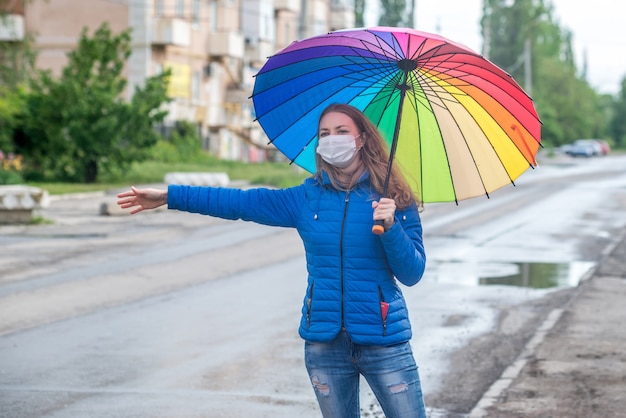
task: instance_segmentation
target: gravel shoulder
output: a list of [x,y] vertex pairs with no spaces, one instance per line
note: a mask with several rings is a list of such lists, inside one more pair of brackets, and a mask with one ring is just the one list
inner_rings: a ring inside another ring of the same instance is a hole
[[626,410],[626,354],[623,349],[626,345],[626,311],[624,303],[626,299],[626,230],[615,247],[609,248],[593,275],[579,285],[565,306],[558,320],[546,334],[544,339],[529,356],[519,374],[509,381],[502,380],[503,389],[491,405],[485,408],[475,409],[471,416],[480,417],[520,417],[531,418],[538,417],[623,417]]

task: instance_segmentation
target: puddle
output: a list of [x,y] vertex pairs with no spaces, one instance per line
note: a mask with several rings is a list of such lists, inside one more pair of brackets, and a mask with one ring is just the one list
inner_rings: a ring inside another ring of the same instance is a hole
[[479,280],[479,285],[509,285],[522,287],[541,288],[564,287],[570,287],[577,286],[584,275],[593,267],[594,263],[588,262],[577,262],[575,263],[514,263],[517,268],[517,273],[510,275],[498,277],[484,277]]
[[516,263],[476,263],[442,262],[430,269],[426,276],[434,281],[442,283],[453,283],[467,285],[504,285],[539,289],[552,288],[572,287],[577,286],[585,274],[595,265],[591,262],[549,263],[534,263],[530,262]]

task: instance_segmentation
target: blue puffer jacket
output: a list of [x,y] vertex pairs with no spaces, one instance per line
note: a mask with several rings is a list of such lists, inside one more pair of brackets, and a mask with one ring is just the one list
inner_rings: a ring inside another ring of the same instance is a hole
[[368,174],[349,192],[334,189],[326,177],[322,184],[309,177],[301,186],[278,190],[261,188],[248,190],[170,185],[168,192],[168,208],[232,219],[241,219],[268,225],[296,228],[304,242],[308,272],[308,283],[303,305],[299,333],[303,339],[315,342],[331,341],[344,326],[352,340],[357,344],[386,346],[408,341],[412,334],[405,301],[395,278],[405,285],[412,286],[420,280],[425,268],[425,259],[420,218],[416,206],[396,211],[396,223],[382,235],[372,235],[372,201],[380,197],[370,192]]

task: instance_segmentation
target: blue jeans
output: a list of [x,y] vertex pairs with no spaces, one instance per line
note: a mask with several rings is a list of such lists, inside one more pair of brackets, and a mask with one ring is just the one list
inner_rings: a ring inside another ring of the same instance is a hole
[[359,394],[360,375],[364,376],[377,399],[387,418],[425,418],[426,414],[418,371],[409,342],[388,346],[370,346],[354,344],[344,330],[332,342],[326,343],[305,342],[305,363],[324,418],[356,418],[360,417]]

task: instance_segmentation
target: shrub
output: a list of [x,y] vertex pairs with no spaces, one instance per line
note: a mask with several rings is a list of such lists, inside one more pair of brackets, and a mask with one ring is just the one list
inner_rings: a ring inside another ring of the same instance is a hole
[[22,156],[11,153],[5,156],[4,152],[0,149],[0,185],[19,184],[24,182],[24,180],[21,173],[23,168],[22,163]]

